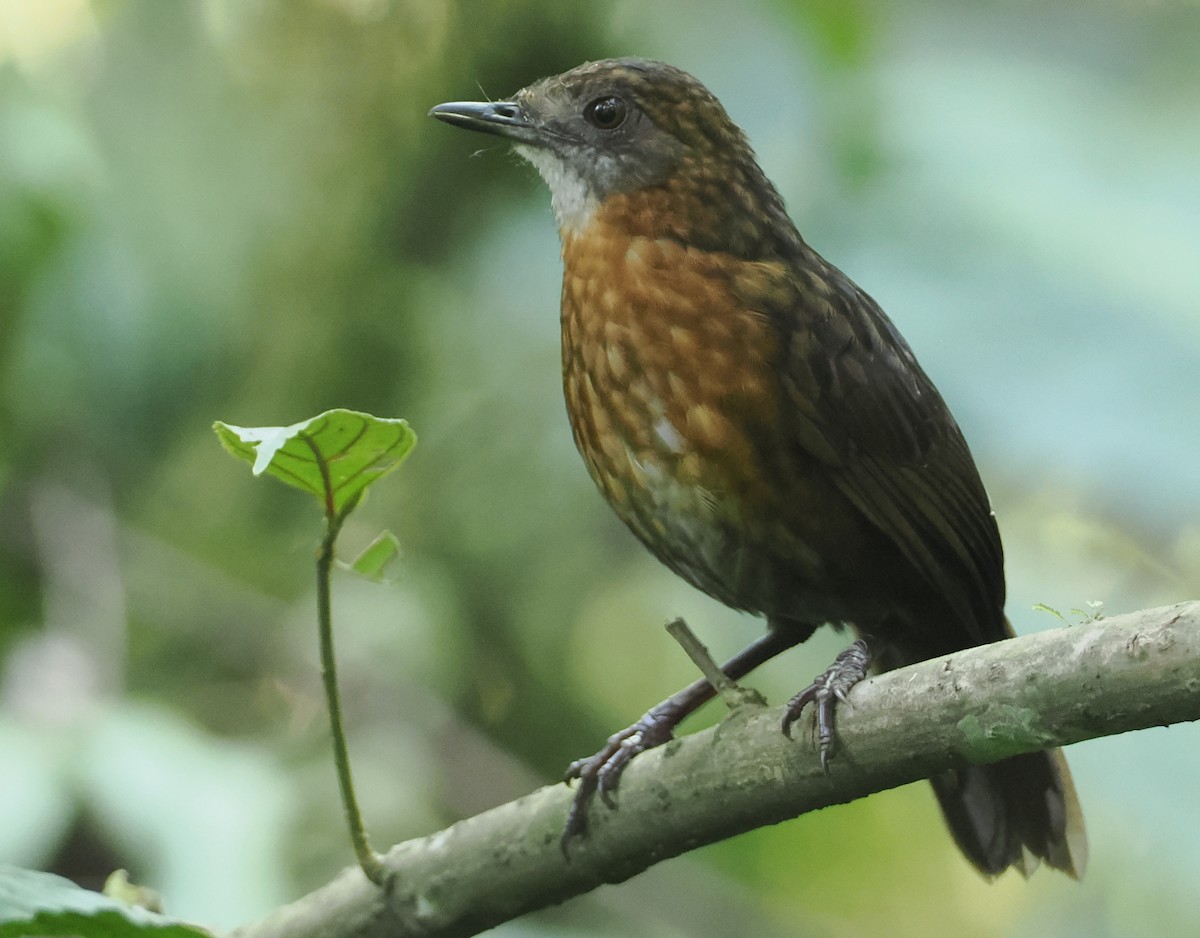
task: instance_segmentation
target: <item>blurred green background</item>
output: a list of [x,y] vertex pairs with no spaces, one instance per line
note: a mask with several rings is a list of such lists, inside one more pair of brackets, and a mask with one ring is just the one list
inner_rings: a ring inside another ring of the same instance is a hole
[[[377,846],[420,835],[542,784],[693,675],[659,624],[680,613],[722,657],[759,633],[759,621],[724,611],[659,568],[607,512],[573,450],[558,389],[557,239],[542,183],[494,140],[459,133],[425,117],[438,101],[505,96],[535,78],[614,53],[664,58],[697,74],[745,128],[808,240],[870,291],[899,324],[960,418],[988,483],[1008,546],[1011,616],[1021,632],[1056,624],[1033,603],[1069,610],[1099,599],[1110,614],[1200,596],[1200,8],[1193,3],[621,0],[3,0],[0,24],[0,861],[57,870],[93,887],[115,865],[164,892],[169,912],[229,927],[317,885],[348,863],[315,664],[311,567],[320,518],[303,496],[250,475],[220,450],[209,424],[287,424],[338,405],[411,420],[421,444],[403,469],[375,492],[343,539],[348,555],[386,525],[401,537],[405,556],[392,586],[337,580],[338,639],[360,796]],[[1200,869],[1200,732],[1192,725],[1085,743],[1070,753],[1091,830],[1092,864],[1082,885],[1051,874],[984,884],[953,850],[924,784],[719,844],[498,932],[507,936],[1196,935],[1200,929],[1193,888]],[[825,665],[844,640],[824,633],[752,680],[777,704]]]

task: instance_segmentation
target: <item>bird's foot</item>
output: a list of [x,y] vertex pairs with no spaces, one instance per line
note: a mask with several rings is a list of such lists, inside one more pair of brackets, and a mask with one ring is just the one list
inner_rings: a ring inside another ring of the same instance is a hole
[[587,810],[596,793],[608,808],[615,808],[614,796],[622,774],[632,759],[640,753],[672,740],[675,728],[683,716],[667,705],[669,701],[651,710],[632,725],[610,736],[603,748],[595,755],[573,761],[566,771],[563,781],[580,780],[561,837],[562,852],[567,853],[570,841],[577,836],[582,836],[587,830]]
[[782,722],[782,732],[791,739],[791,726],[798,719],[807,703],[814,702],[816,709],[816,736],[822,770],[828,771],[828,765],[835,743],[834,717],[837,706],[842,703],[852,707],[846,694],[866,676],[870,667],[871,655],[866,639],[860,638],[839,654],[830,667],[789,701]]

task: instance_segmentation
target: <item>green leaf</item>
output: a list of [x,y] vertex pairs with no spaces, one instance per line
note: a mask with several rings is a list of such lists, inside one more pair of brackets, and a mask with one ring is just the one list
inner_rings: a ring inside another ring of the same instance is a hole
[[399,542],[395,535],[385,529],[347,566],[361,576],[374,581],[383,581],[386,567],[398,554],[400,549]]
[[210,935],[206,931],[84,889],[59,876],[0,865],[0,938],[30,935],[77,935],[122,938],[152,934],[159,938],[193,938]]
[[1059,610],[1043,603],[1037,603],[1032,606],[1033,611],[1046,613],[1052,615],[1060,620],[1065,625],[1070,626],[1071,624]]
[[217,421],[213,427],[225,448],[234,455],[252,464],[254,476],[264,472],[320,498],[328,515],[340,515],[355,504],[369,485],[395,469],[406,457],[416,443],[416,436],[405,420],[380,418],[365,413],[336,409],[287,427],[242,428]]

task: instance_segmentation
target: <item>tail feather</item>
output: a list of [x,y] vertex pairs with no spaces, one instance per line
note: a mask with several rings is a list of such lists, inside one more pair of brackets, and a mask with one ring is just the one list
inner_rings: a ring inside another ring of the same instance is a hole
[[1086,835],[1081,811],[1067,764],[1059,749],[1015,756],[990,765],[974,765],[944,773],[930,780],[951,833],[965,856],[986,876],[995,877],[1011,866],[1028,876],[1042,863],[1080,879],[1087,862]]

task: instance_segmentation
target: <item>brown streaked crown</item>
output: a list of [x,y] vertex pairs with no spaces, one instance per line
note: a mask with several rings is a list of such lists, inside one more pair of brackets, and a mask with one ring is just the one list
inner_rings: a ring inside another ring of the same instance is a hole
[[675,238],[697,248],[722,251],[747,260],[794,256],[805,248],[777,192],[758,165],[744,133],[732,121],[718,100],[690,74],[663,63],[634,58],[593,61],[554,77],[543,79],[518,92],[511,102],[487,105],[464,103],[438,106],[432,113],[443,120],[508,137],[538,169],[551,189],[560,226],[566,234],[596,206],[617,195],[629,199],[630,222],[655,229],[638,231],[646,236]]

